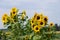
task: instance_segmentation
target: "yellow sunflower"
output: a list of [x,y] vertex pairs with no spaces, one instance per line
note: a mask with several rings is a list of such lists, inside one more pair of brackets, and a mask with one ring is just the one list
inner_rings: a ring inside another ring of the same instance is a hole
[[32,25],[35,21],[36,20],[32,17],[30,21],[30,22]]
[[34,28],[34,32],[39,32],[40,30],[39,26],[35,26]]
[[25,15],[26,14],[22,14],[21,19],[24,19]]
[[38,20],[38,24],[42,27],[46,26],[45,25],[45,23],[43,19],[42,18],[39,22]]
[[48,17],[46,16],[44,16],[44,21],[47,22],[48,21]]
[[50,22],[50,25],[51,27],[55,25],[54,24],[53,22]]
[[2,18],[2,22],[5,23],[7,23],[8,22],[7,17],[3,16]]
[[7,23],[8,22],[7,17],[8,19],[8,15],[5,13],[2,17],[2,21],[3,23]]
[[31,24],[31,25],[32,31],[36,25],[35,24]]
[[22,14],[26,15],[26,11],[24,9],[22,13]]
[[11,9],[10,15],[12,18],[17,15],[17,10],[18,12],[17,7],[16,9],[15,7]]
[[46,16],[44,16],[44,20],[45,24],[46,25],[48,21],[48,17]]
[[10,11],[12,12],[10,14],[12,18],[18,14],[14,11]]
[[37,16],[36,14],[36,19],[38,22],[41,18],[39,14]]

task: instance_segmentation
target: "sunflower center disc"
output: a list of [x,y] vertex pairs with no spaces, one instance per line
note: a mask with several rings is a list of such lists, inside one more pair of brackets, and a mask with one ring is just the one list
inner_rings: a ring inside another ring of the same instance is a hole
[[37,26],[36,29],[37,30],[38,30]]
[[51,26],[53,25],[52,23]]
[[36,25],[33,25],[33,29],[34,27]]
[[46,20],[48,19],[44,18],[45,21],[48,21]]
[[15,14],[15,12],[12,13]]
[[37,20],[41,19],[39,18],[41,17],[37,16]]
[[42,25],[43,25],[43,22],[39,23]]

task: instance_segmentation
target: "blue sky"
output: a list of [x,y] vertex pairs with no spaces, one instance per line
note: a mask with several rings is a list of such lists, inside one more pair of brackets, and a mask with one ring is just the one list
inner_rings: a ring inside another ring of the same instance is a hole
[[52,22],[60,24],[60,0],[0,0],[0,29],[3,29],[4,27],[1,20],[2,15],[5,13],[9,14],[9,12],[12,7],[15,7],[21,10],[18,12],[23,12],[21,11],[26,10],[28,16],[31,17],[33,16],[35,12],[39,13],[42,12],[43,14],[48,16],[49,20],[49,22],[53,21]]

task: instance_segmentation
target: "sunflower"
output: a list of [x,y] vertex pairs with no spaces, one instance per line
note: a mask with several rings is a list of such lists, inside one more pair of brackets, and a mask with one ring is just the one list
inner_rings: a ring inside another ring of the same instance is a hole
[[8,15],[6,14],[5,13],[2,17],[2,21],[3,23],[7,23],[8,22],[7,17],[8,19]]
[[54,24],[53,22],[50,22],[50,25],[51,27],[55,25]]
[[38,24],[43,27],[45,26],[45,23],[43,19],[42,18],[39,22],[38,20]]
[[15,11],[11,11],[10,16],[11,14],[11,16],[13,19],[15,15],[16,17],[17,13]]
[[30,21],[30,22],[32,25],[35,21],[36,20],[32,17]]
[[26,11],[24,10],[22,13],[21,17],[19,18],[24,19],[26,15]]
[[47,22],[48,21],[48,17],[46,16],[44,16],[44,21]]
[[26,11],[24,9],[22,13],[22,14],[26,15]]
[[36,20],[39,21],[41,17],[40,17],[39,13],[36,17]]
[[3,16],[2,18],[2,22],[5,23],[7,23],[8,22],[7,17]]
[[39,26],[36,25],[34,28],[34,32],[39,32],[40,30]]
[[32,31],[36,25],[35,24],[31,24],[31,25]]
[[48,21],[48,17],[46,16],[44,16],[44,20],[45,24],[46,25]]
[[18,12],[17,7],[16,9],[15,7],[11,9],[10,15],[12,18],[17,15],[17,10]]
[[26,14],[22,14],[21,19],[24,19],[25,15]]

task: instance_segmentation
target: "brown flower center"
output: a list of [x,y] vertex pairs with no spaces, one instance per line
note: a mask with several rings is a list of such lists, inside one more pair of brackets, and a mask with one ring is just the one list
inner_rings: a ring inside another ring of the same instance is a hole
[[39,18],[41,17],[37,16],[37,20],[41,19]]
[[40,22],[41,25],[43,25],[43,22]]
[[15,12],[12,13],[15,14]]
[[33,24],[33,21],[32,22]]
[[38,27],[36,27],[36,30],[38,30]]
[[52,23],[51,26],[53,25]]
[[44,18],[45,21],[47,21],[47,18]]
[[33,29],[34,27],[36,25],[33,25]]

